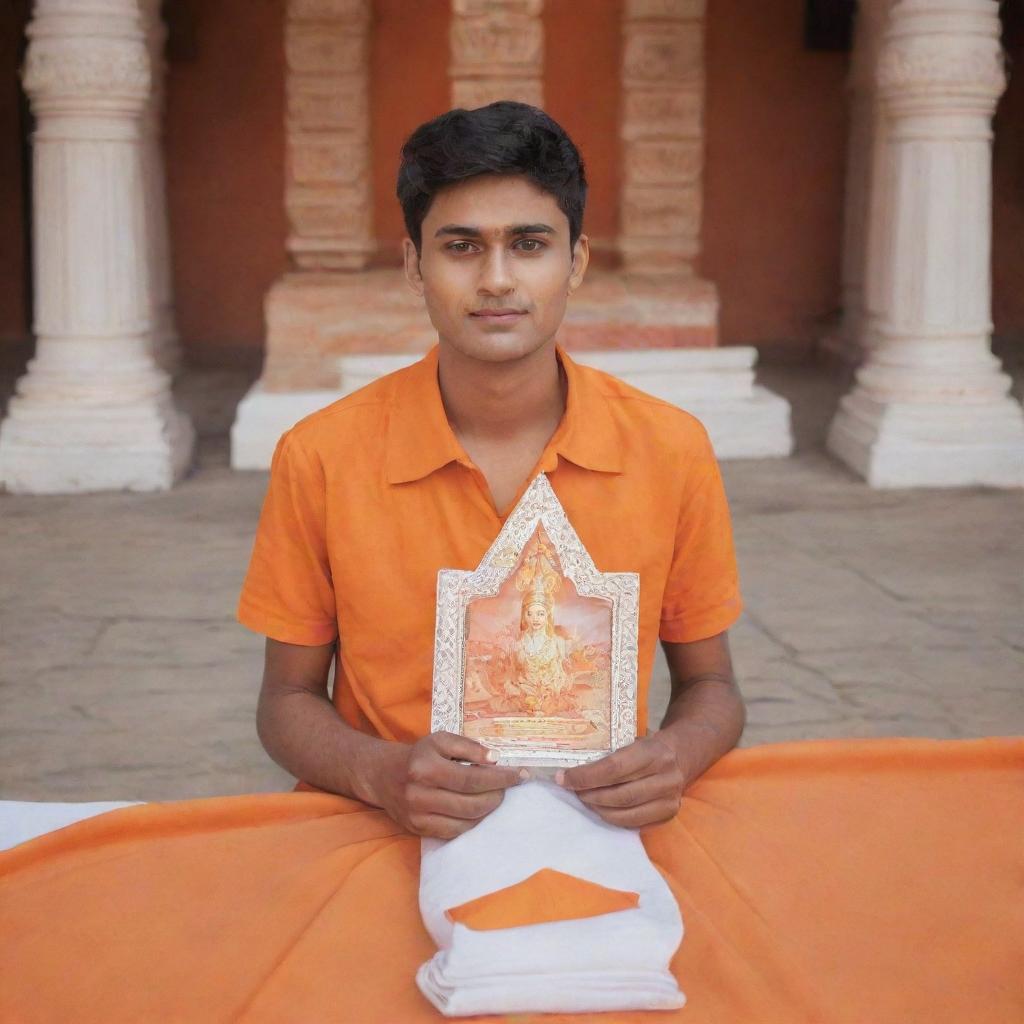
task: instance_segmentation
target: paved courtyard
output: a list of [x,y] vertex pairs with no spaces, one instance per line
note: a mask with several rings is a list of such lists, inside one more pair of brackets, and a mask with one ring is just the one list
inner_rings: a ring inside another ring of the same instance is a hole
[[[170,493],[143,495],[122,493],[72,497],[0,497],[0,798],[49,800],[168,799],[286,788],[289,779],[262,753],[253,727],[263,642],[232,619],[267,478],[263,473],[233,473],[228,467],[227,429],[248,380],[241,372],[192,371],[177,389],[201,433],[197,467],[190,477]],[[792,460],[734,461],[723,466],[734,515],[747,613],[733,632],[734,659],[750,713],[744,744],[845,736],[960,737],[1024,733],[1024,495],[990,490],[874,492],[823,455],[820,443],[838,390],[832,376],[816,368],[767,370],[767,383],[793,400],[800,448]],[[654,684],[656,708],[665,706],[668,683],[660,668]]]

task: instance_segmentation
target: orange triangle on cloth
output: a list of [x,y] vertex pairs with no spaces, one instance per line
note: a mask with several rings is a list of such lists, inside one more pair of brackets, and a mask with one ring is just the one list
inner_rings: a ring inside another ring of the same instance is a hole
[[479,931],[493,930],[559,921],[587,918],[637,907],[639,902],[638,893],[611,889],[550,868],[544,868],[520,882],[446,910],[446,915],[452,921]]

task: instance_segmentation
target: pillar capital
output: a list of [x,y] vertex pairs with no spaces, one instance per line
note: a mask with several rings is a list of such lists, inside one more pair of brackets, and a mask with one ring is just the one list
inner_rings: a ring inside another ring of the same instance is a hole
[[996,0],[950,0],[939,6],[925,0],[900,0],[893,8],[878,64],[877,88],[890,114],[895,117],[911,116],[916,113],[947,112],[951,109],[990,115],[1006,84],[1005,62],[1000,43],[1000,25]]
[[130,117],[142,109],[148,101],[151,84],[150,62],[138,5],[134,0],[83,0],[82,4],[68,0],[37,0],[34,17],[27,30],[30,43],[23,73],[23,84],[36,113],[69,113],[102,111],[111,115],[121,114]]

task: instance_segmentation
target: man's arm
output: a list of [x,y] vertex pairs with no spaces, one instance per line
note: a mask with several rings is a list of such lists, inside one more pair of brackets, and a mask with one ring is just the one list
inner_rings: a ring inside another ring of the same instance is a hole
[[504,789],[521,781],[518,771],[489,764],[489,750],[470,739],[446,733],[432,734],[411,745],[365,735],[344,722],[329,699],[328,680],[335,649],[334,644],[306,647],[267,639],[264,674],[257,714],[257,732],[268,754],[292,775],[324,790],[350,796],[384,809],[395,821],[416,834],[450,838],[465,831],[501,803]]
[[671,677],[671,699],[660,730],[600,760],[560,772],[560,781],[608,822],[627,827],[641,827],[667,820],[677,813],[685,789],[738,742],[745,722],[745,709],[734,678],[726,632],[713,637],[689,643],[663,643]]
[[671,696],[658,736],[671,740],[684,776],[683,789],[687,787],[739,742],[746,720],[746,710],[733,672],[727,632],[707,639],[685,644],[663,643],[670,672]]

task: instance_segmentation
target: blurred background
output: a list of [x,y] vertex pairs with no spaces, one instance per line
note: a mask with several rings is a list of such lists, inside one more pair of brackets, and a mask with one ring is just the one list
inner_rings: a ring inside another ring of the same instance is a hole
[[[403,227],[393,185],[401,142],[418,124],[450,108],[512,97],[541,105],[574,137],[586,160],[594,267],[560,338],[576,356],[694,411],[707,425],[723,465],[734,515],[747,610],[732,644],[751,716],[744,743],[868,735],[965,736],[1024,732],[1024,420],[1020,406],[1024,332],[1024,3],[964,0],[765,0],[5,0],[0,7],[0,519],[0,796],[15,799],[160,799],[282,788],[289,782],[261,753],[253,726],[263,646],[232,619],[276,438],[302,415],[415,358],[432,343],[430,327],[397,271]],[[668,699],[663,665],[653,681],[656,708]]]

